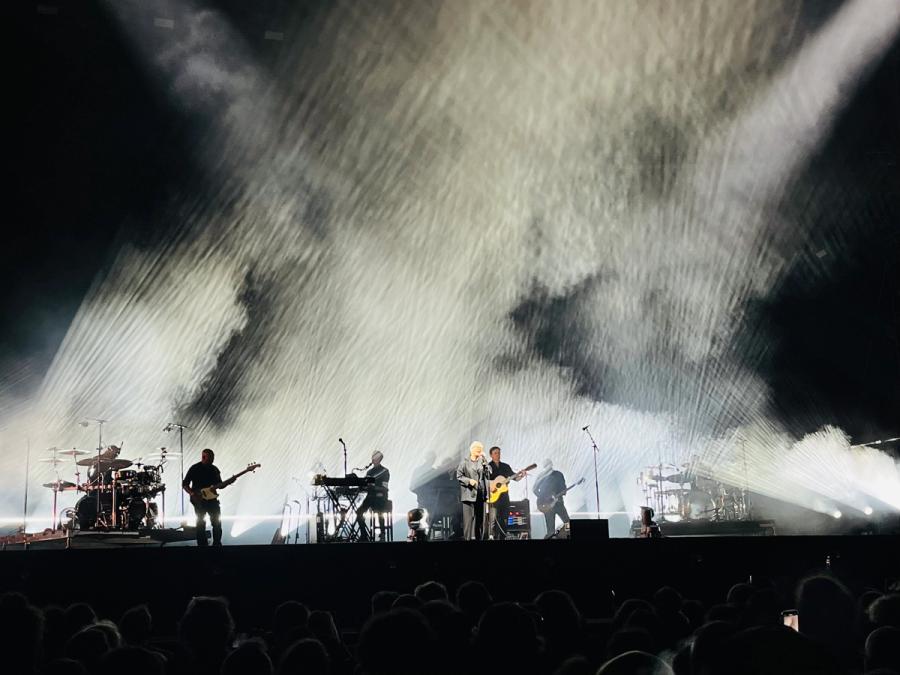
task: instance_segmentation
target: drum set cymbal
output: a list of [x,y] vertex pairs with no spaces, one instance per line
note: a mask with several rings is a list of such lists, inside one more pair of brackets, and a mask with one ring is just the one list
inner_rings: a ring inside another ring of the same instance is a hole
[[90,457],[76,462],[77,465],[95,468],[102,472],[113,470],[119,470],[124,469],[132,465],[132,461],[125,459],[111,458],[111,459]]
[[74,457],[89,454],[85,451],[78,450],[74,448],[70,450],[59,451],[58,454],[63,455]]
[[60,459],[56,457],[50,457],[46,458],[38,459],[38,462],[43,463],[49,464],[55,467],[56,466],[64,463],[64,460]]
[[73,490],[77,488],[76,484],[68,481],[62,480],[58,480],[53,482],[42,484],[43,487],[52,489],[58,491]]
[[168,451],[164,448],[163,448],[144,458],[147,461],[144,463],[161,463],[167,460],[181,457],[181,453]]

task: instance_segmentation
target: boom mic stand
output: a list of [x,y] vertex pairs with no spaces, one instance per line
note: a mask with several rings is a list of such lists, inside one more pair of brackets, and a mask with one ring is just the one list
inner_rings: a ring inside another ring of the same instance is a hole
[[338,439],[341,444],[343,448],[343,456],[344,476],[348,475],[348,463],[347,459],[348,455],[347,447],[345,443],[342,438]]
[[593,459],[595,478],[595,492],[597,508],[597,519],[600,519],[599,481],[598,476],[598,471],[597,458],[599,450],[595,440],[589,430],[589,425],[585,425],[582,429],[587,434],[591,441],[593,450]]

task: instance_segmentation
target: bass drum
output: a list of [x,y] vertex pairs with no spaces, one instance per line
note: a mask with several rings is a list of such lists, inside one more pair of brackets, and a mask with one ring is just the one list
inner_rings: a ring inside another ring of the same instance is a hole
[[[81,497],[75,505],[75,522],[80,530],[89,530],[94,528],[97,520],[97,494],[89,494]],[[104,491],[100,493],[100,508],[106,522],[111,524],[112,508],[112,496],[110,492]]]

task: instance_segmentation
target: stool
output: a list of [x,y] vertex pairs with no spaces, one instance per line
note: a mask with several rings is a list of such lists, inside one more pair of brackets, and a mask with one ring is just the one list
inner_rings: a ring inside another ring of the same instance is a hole
[[431,524],[430,537],[433,540],[449,540],[453,534],[453,528],[452,517],[448,515],[444,515],[437,519]]
[[387,500],[385,506],[385,510],[377,512],[373,509],[369,515],[369,530],[373,540],[393,542],[393,504],[391,500]]

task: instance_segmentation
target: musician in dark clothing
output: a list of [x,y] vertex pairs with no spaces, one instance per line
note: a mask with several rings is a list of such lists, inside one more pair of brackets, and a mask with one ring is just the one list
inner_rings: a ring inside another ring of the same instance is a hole
[[201,454],[201,461],[191,466],[185,475],[182,488],[190,495],[196,516],[196,538],[198,546],[207,546],[205,517],[208,513],[213,533],[213,546],[222,546],[221,506],[219,500],[204,500],[199,493],[203,488],[230,485],[234,480],[222,481],[220,471],[213,463],[215,455],[212,449],[204,449]]
[[[503,491],[495,502],[489,504],[489,536],[493,539],[505,539],[510,503],[508,491]],[[489,452],[491,459],[489,466],[489,480],[493,481],[500,476],[517,481],[522,477],[516,474],[509,465],[501,461],[501,449],[497,446],[493,446]]]
[[565,478],[561,472],[553,469],[551,460],[546,460],[542,472],[537,478],[533,490],[536,496],[539,509],[545,511],[542,506],[550,508],[544,514],[547,532],[545,536],[548,537],[556,531],[555,520],[557,514],[565,525],[570,519],[563,500],[563,495],[566,490]]
[[357,521],[359,528],[361,540],[371,540],[371,535],[365,523],[366,514],[370,510],[374,511],[379,520],[381,528],[381,536],[383,540],[385,523],[384,513],[388,511],[388,484],[390,480],[390,471],[382,465],[383,454],[376,450],[371,456],[371,466],[366,473],[366,478],[371,478],[374,482],[367,491],[366,496],[357,511]]
[[475,440],[470,446],[469,456],[460,461],[456,471],[456,477],[460,487],[460,499],[463,509],[463,532],[465,540],[473,540],[482,538],[484,527],[484,508],[486,496],[488,492],[488,479],[489,473],[488,464],[483,456],[483,444]]

